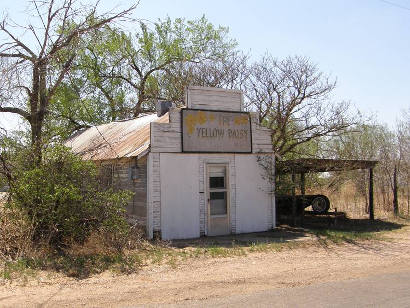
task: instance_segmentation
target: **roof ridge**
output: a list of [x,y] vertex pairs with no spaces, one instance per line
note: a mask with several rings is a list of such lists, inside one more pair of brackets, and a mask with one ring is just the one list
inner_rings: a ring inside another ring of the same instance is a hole
[[112,121],[105,124],[113,123],[124,122],[128,121],[135,120],[145,117],[150,116],[155,114],[157,113],[154,112],[150,113],[145,113],[141,114],[137,117],[132,118],[128,119],[124,119]]

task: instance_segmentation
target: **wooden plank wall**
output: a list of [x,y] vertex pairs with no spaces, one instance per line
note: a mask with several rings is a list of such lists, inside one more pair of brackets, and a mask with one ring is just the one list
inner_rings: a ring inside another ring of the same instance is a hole
[[267,128],[260,126],[258,122],[258,117],[257,113],[251,112],[252,137],[252,149],[253,153],[269,153],[273,152],[273,149],[271,135],[271,130]]
[[243,95],[241,91],[237,90],[230,90],[214,88],[202,87],[188,87],[187,92],[186,103],[188,108],[196,109],[217,110],[239,111],[243,111]]
[[128,158],[116,159],[101,161],[97,161],[97,166],[110,166],[112,169],[112,187],[117,190],[128,190],[134,193],[133,197],[131,198],[126,207],[127,213],[127,220],[133,224],[143,226],[146,224],[147,204],[147,158],[144,157],[138,160],[138,175],[136,179],[131,179],[130,168],[136,164],[135,159],[137,158]]
[[151,162],[150,169],[151,174],[150,177],[150,195],[149,199],[150,203],[149,207],[152,209],[152,215],[153,231],[160,231],[161,227],[161,194],[160,171],[160,153],[150,153],[150,164]]
[[169,111],[169,123],[151,122],[151,153],[162,153],[182,152],[181,125],[181,109],[174,108]]

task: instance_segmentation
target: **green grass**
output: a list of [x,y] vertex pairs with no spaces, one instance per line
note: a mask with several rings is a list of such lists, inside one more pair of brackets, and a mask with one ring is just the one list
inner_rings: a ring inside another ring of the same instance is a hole
[[358,241],[369,240],[382,240],[381,234],[374,232],[370,232],[348,231],[335,230],[323,229],[318,230],[312,230],[311,232],[319,238],[323,240],[324,239],[328,240],[336,244],[347,243],[353,243]]
[[200,255],[209,256],[213,258],[218,258],[222,257],[227,258],[225,257],[241,256],[246,255],[246,254],[245,250],[241,247],[234,246],[232,247],[225,247],[211,246],[213,247],[202,248],[198,248],[201,250],[199,251]]
[[29,259],[20,259],[16,261],[8,261],[4,262],[2,272],[1,270],[1,275],[3,279],[7,280],[11,280],[16,276],[23,279],[24,281],[28,280],[29,277],[35,277],[36,273],[35,268],[37,267],[33,267]]
[[135,253],[134,254],[98,255],[100,254],[92,255],[70,256],[50,256],[46,258],[38,258],[34,259],[22,258],[15,261],[10,261],[4,262],[1,277],[5,280],[13,280],[17,278],[24,278],[35,277],[38,270],[50,270],[63,273],[67,276],[80,279],[109,270],[119,273],[131,273],[141,268],[142,264],[141,256]]

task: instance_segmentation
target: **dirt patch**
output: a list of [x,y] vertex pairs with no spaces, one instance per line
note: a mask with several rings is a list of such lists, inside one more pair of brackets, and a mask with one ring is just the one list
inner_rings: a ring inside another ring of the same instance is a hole
[[283,288],[308,285],[313,283],[349,279],[366,276],[375,273],[383,273],[401,271],[409,268],[410,260],[410,227],[406,226],[398,231],[389,232],[384,234],[390,238],[386,241],[362,241],[339,245],[329,244],[317,240],[306,248],[290,248],[275,252],[255,252],[242,256],[219,258],[191,258],[177,264],[153,265],[148,266],[138,273],[126,276],[119,276],[108,272],[80,281],[49,273],[39,274],[36,279],[28,282],[23,286],[13,283],[0,287],[0,305],[33,307],[41,305],[45,307],[76,306],[96,307],[105,306],[123,306],[174,303],[192,299],[201,299],[238,294],[245,294],[275,288]]
[[205,237],[197,239],[187,240],[176,240],[169,242],[169,246],[179,248],[194,247],[198,248],[215,247],[224,247],[229,248],[235,246],[247,247],[253,243],[261,244],[282,243],[294,241],[305,241],[313,239],[314,236],[302,228],[294,228],[287,226],[281,226],[271,231],[232,235],[209,237]]

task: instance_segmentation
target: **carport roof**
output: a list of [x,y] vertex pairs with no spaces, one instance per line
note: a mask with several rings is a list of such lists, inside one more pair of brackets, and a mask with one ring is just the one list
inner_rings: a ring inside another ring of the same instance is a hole
[[327,172],[332,171],[345,171],[361,169],[367,169],[374,168],[378,161],[368,160],[352,160],[330,159],[324,159],[302,158],[304,159],[299,159],[282,161],[278,161],[276,165],[276,170],[278,174],[295,173]]

